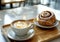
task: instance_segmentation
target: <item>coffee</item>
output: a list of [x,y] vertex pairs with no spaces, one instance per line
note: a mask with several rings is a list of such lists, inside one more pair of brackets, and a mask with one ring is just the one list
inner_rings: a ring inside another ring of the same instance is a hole
[[29,23],[25,22],[18,21],[14,23],[14,27],[17,28],[25,28],[29,26]]
[[15,34],[20,36],[25,35],[29,32],[29,30],[33,28],[34,27],[32,23],[28,21],[24,20],[16,20],[11,23],[11,28]]

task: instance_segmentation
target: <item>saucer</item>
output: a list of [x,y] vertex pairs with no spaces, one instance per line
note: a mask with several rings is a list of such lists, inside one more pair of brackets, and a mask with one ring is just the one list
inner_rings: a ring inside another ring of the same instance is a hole
[[33,37],[34,35],[35,34],[33,29],[29,30],[29,31],[26,35],[22,36],[20,36],[16,35],[13,31],[9,29],[7,32],[8,32],[8,37],[11,39],[20,41],[25,40],[27,40]]
[[58,26],[59,22],[57,19],[53,26],[45,26],[41,25],[37,22],[34,22],[34,24],[40,27],[45,28],[52,28]]

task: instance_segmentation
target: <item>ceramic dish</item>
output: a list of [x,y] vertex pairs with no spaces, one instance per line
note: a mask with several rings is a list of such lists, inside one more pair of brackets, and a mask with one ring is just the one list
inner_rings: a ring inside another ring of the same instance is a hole
[[59,21],[56,20],[56,21],[53,26],[44,26],[39,24],[38,22],[34,22],[34,24],[40,27],[45,28],[52,28],[58,26],[59,22]]
[[19,36],[14,33],[11,29],[11,27],[9,27],[5,28],[7,27],[3,28],[2,29],[1,31],[3,35],[3,32],[5,36],[10,38],[11,39],[21,41],[23,40],[27,40],[33,37],[35,33],[34,29],[29,30],[29,31],[26,35],[22,36]]

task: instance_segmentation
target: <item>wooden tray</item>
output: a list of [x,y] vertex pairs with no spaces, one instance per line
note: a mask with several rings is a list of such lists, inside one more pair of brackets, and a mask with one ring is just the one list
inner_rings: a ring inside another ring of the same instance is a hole
[[[36,26],[34,27],[35,33],[35,34],[31,39],[24,41],[21,42],[48,42],[49,41],[57,38],[60,37],[60,22],[59,25],[56,27],[48,29],[43,29],[40,27]],[[6,25],[4,25],[3,28],[7,28],[10,27],[10,24]],[[13,42],[19,42],[21,41],[16,41],[9,38],[10,41]]]

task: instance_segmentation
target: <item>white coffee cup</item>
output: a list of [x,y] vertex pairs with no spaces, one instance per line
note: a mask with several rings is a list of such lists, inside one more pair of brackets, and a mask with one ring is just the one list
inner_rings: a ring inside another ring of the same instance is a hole
[[29,23],[27,27],[19,28],[15,27],[14,24],[14,23],[22,21],[21,22],[24,20],[15,20],[17,21],[13,21],[11,24],[11,28],[14,32],[16,35],[23,36],[27,34],[29,30],[33,28],[34,27],[32,23],[28,22]]

